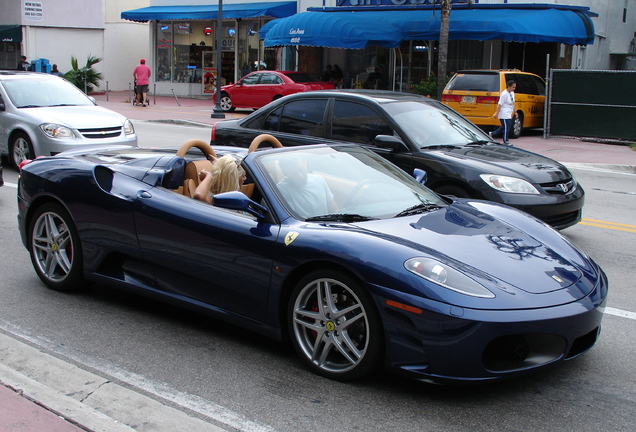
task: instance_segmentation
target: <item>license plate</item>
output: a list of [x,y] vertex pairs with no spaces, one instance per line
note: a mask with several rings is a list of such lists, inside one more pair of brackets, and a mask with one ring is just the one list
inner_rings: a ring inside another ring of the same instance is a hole
[[476,100],[475,96],[464,96],[463,95],[462,100],[463,103],[474,104]]

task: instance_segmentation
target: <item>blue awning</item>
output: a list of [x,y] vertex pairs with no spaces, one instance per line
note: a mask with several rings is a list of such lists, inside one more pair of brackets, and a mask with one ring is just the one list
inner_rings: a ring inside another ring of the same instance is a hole
[[[313,10],[270,22],[260,33],[266,47],[296,45],[344,48],[363,48],[367,45],[377,45],[396,48],[403,40],[439,40],[441,11],[430,8],[426,9],[403,8],[381,9],[367,7],[344,11],[340,8]],[[449,25],[449,40],[500,40],[516,42],[551,42],[586,45],[594,43],[594,27],[590,17],[589,8],[559,5],[495,5],[490,4],[451,9]]]
[[[139,22],[158,21],[181,20],[214,20],[218,18],[218,4],[200,6],[196,5],[162,6],[153,6],[127,11],[121,12],[121,18],[127,20]],[[297,13],[297,5],[296,1],[286,1],[282,2],[263,2],[232,4],[223,4],[222,11],[222,17],[225,19],[238,19],[266,17],[281,18],[292,16]]]
[[360,49],[368,45],[376,45],[391,48],[399,47],[401,40],[401,33],[397,28],[377,22],[377,17],[373,14],[362,12],[346,12],[338,13],[316,12],[304,12],[283,19],[271,21],[262,27],[259,36],[265,39],[265,46],[277,46],[298,45],[356,49]]

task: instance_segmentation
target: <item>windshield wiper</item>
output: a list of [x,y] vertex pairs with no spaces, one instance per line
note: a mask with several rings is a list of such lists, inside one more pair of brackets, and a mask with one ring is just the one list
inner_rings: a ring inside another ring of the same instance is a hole
[[40,105],[26,105],[22,106],[17,107],[19,108],[39,108],[43,106]]
[[412,215],[426,212],[434,210],[441,208],[438,204],[428,203],[422,203],[411,207],[404,210],[394,216],[395,217],[400,217]]
[[330,221],[353,222],[366,221],[378,219],[373,217],[358,215],[360,214],[352,214],[344,213],[342,214],[329,214],[317,216],[310,217],[304,220],[309,222],[318,221]]
[[71,106],[77,106],[77,104],[56,104],[54,105],[49,105],[49,107],[54,107]]
[[476,140],[465,144],[468,146],[478,146],[482,145],[491,144],[493,143],[493,141],[483,140]]

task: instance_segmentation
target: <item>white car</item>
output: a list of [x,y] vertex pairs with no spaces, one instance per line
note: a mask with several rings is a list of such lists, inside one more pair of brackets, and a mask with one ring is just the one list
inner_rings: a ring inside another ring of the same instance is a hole
[[44,155],[48,156],[83,146],[110,144],[121,144],[137,146],[137,138],[132,123],[125,117],[108,109],[97,106],[94,99],[89,97],[72,84],[62,78],[53,75],[33,72],[7,71],[0,71],[0,153],[9,156],[9,162],[17,167],[22,161]]

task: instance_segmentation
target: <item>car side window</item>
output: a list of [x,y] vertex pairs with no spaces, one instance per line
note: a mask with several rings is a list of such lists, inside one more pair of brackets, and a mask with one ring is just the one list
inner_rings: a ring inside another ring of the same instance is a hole
[[[280,118],[282,113],[283,107],[279,105],[279,107],[272,111],[265,119],[263,123],[262,130],[278,131],[280,123]],[[255,125],[247,125],[247,127],[258,127]]]
[[534,76],[532,76],[532,78],[538,90],[538,94],[542,96],[545,96],[546,92],[545,90],[546,86],[544,81],[538,77]]
[[280,79],[277,75],[269,73],[265,73],[267,74],[262,74],[259,84],[266,84],[270,85],[275,84],[280,84]]
[[278,121],[278,130],[282,132],[320,137],[323,136],[323,129],[324,115],[327,104],[327,99],[311,99],[313,100],[293,101],[284,105],[281,112],[276,113],[277,109],[269,115],[265,122],[266,125],[273,126],[275,121]]
[[343,101],[335,101],[334,112],[332,122],[332,139],[357,143],[366,144],[372,143],[377,135],[393,135],[393,131],[389,124],[374,110],[370,107],[358,103]]
[[260,77],[260,74],[253,74],[245,77],[241,80],[241,84],[246,85],[250,85],[257,84],[258,81]]

